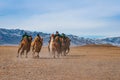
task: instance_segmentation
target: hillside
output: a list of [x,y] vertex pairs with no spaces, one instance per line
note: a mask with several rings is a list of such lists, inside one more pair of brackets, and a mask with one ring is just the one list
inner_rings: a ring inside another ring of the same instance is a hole
[[[36,31],[32,32],[33,31],[28,31],[17,29],[6,29],[0,28],[0,45],[18,45],[21,39],[23,34],[26,32],[30,35],[32,35],[33,38],[39,33],[40,35],[44,40],[44,45],[48,45],[48,43],[50,35],[49,33],[37,32]],[[75,35],[67,35],[71,40],[71,45],[78,46],[92,44],[109,44],[113,45],[118,46],[120,45],[120,37],[116,37],[101,39],[93,39],[81,37],[79,37]]]

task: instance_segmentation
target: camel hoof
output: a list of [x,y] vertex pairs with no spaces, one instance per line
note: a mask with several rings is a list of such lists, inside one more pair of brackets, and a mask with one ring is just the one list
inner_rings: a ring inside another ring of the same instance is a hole
[[34,56],[33,58],[35,59],[39,59],[39,56]]

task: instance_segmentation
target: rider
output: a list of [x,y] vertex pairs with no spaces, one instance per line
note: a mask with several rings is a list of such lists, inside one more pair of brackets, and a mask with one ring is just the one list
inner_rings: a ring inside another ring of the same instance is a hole
[[34,39],[37,41],[41,41],[42,38],[41,38],[39,34],[36,35],[38,36]]
[[56,33],[54,37],[55,39],[58,35],[58,37],[62,37],[57,30]]
[[[62,37],[57,30],[56,33],[54,37],[54,40],[58,35],[58,38],[62,38]],[[60,43],[60,49],[61,47],[61,43],[60,39],[58,39],[59,45]]]
[[29,36],[25,31],[25,34],[23,34],[22,38],[21,42],[25,36],[26,38],[27,36],[27,40]]
[[[42,44],[42,39],[38,33],[33,42],[33,46],[35,46],[36,41],[37,42],[40,42],[41,46]],[[35,47],[33,47],[33,48],[34,48]]]
[[67,37],[63,32],[62,34],[62,38],[65,40]]

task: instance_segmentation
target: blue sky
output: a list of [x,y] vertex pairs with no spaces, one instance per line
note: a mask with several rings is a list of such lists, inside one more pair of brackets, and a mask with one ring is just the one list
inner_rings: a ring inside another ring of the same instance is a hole
[[63,32],[67,34],[72,34],[80,36],[104,36],[108,37],[115,36],[120,36],[120,0],[0,0],[0,28],[4,28],[15,29],[17,28],[22,29],[33,31],[39,31],[43,32],[52,33],[56,31],[57,30],[61,33]]

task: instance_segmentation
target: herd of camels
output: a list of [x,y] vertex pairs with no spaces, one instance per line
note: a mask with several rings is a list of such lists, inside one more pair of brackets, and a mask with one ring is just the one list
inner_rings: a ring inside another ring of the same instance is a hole
[[[36,37],[32,42],[32,37],[26,38],[25,36],[22,41],[20,43],[18,50],[17,57],[22,57],[22,54],[23,56],[25,51],[26,53],[25,57],[27,58],[28,57],[28,53],[31,49],[32,47],[32,54],[33,58],[38,57],[39,59],[39,54],[43,45],[43,38],[39,37],[41,38]],[[48,50],[51,55],[52,53],[52,57],[54,58],[58,57],[58,59],[60,55],[64,55],[65,56],[69,53],[70,49],[70,42],[71,40],[67,37],[66,39],[58,37],[58,36],[54,38],[54,34],[53,33],[50,37],[50,41],[48,45]],[[35,56],[35,53],[37,53],[37,56]]]

